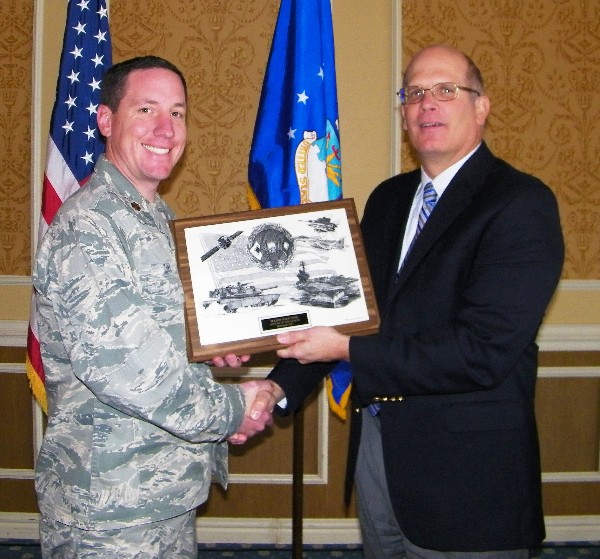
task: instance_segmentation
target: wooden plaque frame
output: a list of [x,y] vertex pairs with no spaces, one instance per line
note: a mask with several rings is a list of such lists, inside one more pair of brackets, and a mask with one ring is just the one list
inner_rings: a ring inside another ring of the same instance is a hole
[[[171,223],[177,262],[184,290],[187,348],[189,361],[210,361],[213,357],[233,353],[240,355],[270,351],[280,347],[275,336],[284,331],[319,325],[332,326],[344,334],[370,334],[378,331],[379,317],[353,198],[334,201],[176,220]],[[330,265],[329,273],[320,273]]]

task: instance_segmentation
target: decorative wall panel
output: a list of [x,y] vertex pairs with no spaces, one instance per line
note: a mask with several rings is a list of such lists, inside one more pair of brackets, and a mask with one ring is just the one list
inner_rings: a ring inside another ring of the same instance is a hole
[[[515,166],[539,177],[552,188],[558,198],[567,248],[563,279],[600,279],[600,94],[600,3],[594,0],[513,0],[454,0],[403,0],[402,5],[403,29],[403,55],[405,62],[419,49],[430,44],[447,43],[456,46],[471,56],[481,69],[492,104],[486,139],[492,150]],[[402,148],[404,169],[415,167],[416,161],[404,139]]]
[[248,157],[261,87],[279,4],[278,0],[228,1],[206,1],[173,0],[169,2],[140,0],[111,0],[111,29],[114,62],[137,55],[154,54],[167,58],[183,71],[188,85],[188,142],[186,151],[175,173],[161,188],[165,198],[179,217],[207,215],[248,209],[246,194]]
[[0,182],[0,275],[28,275],[30,271],[30,165],[31,137],[30,133],[31,97],[31,88],[33,3],[29,0],[5,0],[0,5],[0,168],[2,175]]

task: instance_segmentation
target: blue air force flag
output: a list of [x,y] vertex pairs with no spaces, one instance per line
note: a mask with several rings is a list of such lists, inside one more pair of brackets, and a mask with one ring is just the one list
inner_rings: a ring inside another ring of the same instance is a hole
[[[249,160],[249,204],[251,209],[269,208],[340,199],[342,195],[341,156],[338,128],[338,111],[333,34],[330,0],[282,0],[273,38],[259,105]],[[345,420],[351,381],[349,362],[341,362],[327,380],[329,402],[332,410]]]
[[250,205],[253,209],[294,205],[304,203],[339,199],[342,195],[341,180],[341,156],[338,135],[338,114],[332,22],[330,0],[282,0],[267,67],[256,122],[249,164],[249,181],[252,189]]

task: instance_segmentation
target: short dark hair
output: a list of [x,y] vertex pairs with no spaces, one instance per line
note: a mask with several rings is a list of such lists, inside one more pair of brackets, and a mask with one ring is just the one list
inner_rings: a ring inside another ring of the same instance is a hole
[[149,55],[129,59],[115,64],[108,69],[102,81],[101,92],[101,103],[109,107],[111,111],[116,112],[120,103],[124,96],[127,79],[133,71],[160,68],[169,70],[178,75],[182,82],[186,99],[187,101],[187,85],[183,74],[174,64],[158,56]]

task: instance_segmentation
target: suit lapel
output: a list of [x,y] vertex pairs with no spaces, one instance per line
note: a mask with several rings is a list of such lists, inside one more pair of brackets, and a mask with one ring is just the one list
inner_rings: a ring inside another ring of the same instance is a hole
[[493,156],[484,142],[477,152],[465,163],[452,180],[436,205],[426,224],[403,264],[398,280],[391,291],[396,293],[430,249],[439,239],[454,221],[467,207],[471,202],[473,197],[483,185],[486,176],[493,161]]
[[386,212],[386,222],[383,228],[382,249],[381,253],[382,257],[375,265],[379,266],[380,270],[380,275],[385,286],[385,293],[389,293],[389,287],[395,279],[397,269],[401,251],[403,238],[408,219],[413,198],[419,184],[420,178],[420,173],[414,173],[414,180],[412,179],[406,184],[401,184],[397,185],[397,197],[390,201],[390,206]]

